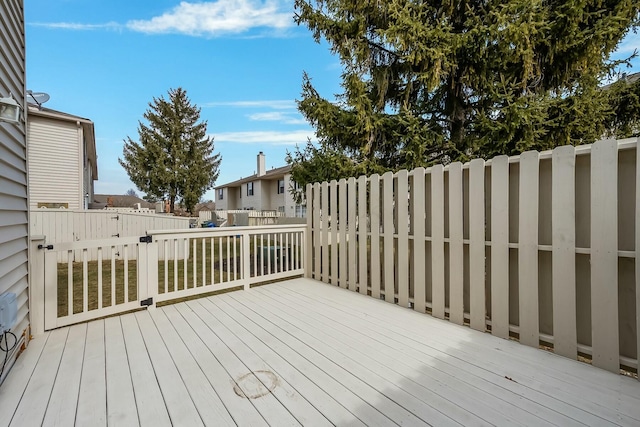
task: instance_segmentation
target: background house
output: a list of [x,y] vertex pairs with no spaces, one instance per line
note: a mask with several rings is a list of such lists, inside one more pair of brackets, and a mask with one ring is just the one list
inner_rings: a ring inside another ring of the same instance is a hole
[[[17,337],[18,342],[14,349],[9,353],[4,373],[0,375],[0,383],[12,366],[17,353],[21,349],[29,335],[29,319],[28,230],[27,152],[24,115],[19,124],[15,124],[0,122],[0,296],[8,293],[16,295],[17,320],[10,330]],[[0,27],[4,30],[0,42],[0,97],[12,96],[23,108],[25,104],[25,67],[24,6],[22,0],[5,0],[0,3]]]
[[267,211],[277,211],[282,212],[289,217],[300,217],[306,215],[306,206],[296,204],[290,190],[295,184],[291,179],[291,166],[287,166],[266,170],[266,161],[264,153],[260,152],[257,156],[257,164],[256,173],[248,177],[215,187],[216,195],[216,208],[220,210],[241,210],[245,209]]
[[47,208],[87,209],[94,199],[94,181],[98,179],[97,159],[95,142],[94,125],[91,120],[73,115],[45,108],[38,109],[35,105],[29,105],[27,128],[27,143],[29,151],[29,175],[30,209]]

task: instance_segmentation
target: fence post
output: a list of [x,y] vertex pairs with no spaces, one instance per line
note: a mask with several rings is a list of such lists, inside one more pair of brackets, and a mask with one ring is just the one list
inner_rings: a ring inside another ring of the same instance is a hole
[[46,251],[37,247],[45,244],[45,236],[32,236],[29,249],[30,253],[30,271],[29,275],[30,279],[29,286],[29,317],[31,329],[31,334],[35,336],[42,334],[45,330],[45,294],[44,290],[45,284],[45,265],[44,260]]
[[138,298],[142,305],[146,305],[147,309],[152,310],[156,308],[156,303],[158,291],[158,243],[154,242],[151,235],[141,236],[138,246],[137,274],[138,282]]
[[[248,231],[244,231],[241,236],[242,236],[241,245],[242,259],[242,263],[241,272],[244,290],[250,290],[250,282],[251,278],[250,269],[251,262],[250,257],[250,234]],[[258,256],[255,253],[254,256]]]

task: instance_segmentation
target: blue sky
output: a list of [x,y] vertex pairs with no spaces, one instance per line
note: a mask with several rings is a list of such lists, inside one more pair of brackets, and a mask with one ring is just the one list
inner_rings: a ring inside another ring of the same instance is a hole
[[[128,136],[137,139],[137,124],[153,97],[165,96],[170,88],[184,87],[192,102],[202,107],[201,117],[208,121],[208,132],[215,137],[215,151],[223,154],[218,185],[253,174],[256,166],[256,153],[265,152],[268,168],[283,166],[286,152],[314,137],[313,130],[297,111],[295,101],[300,98],[302,74],[306,70],[321,94],[329,98],[340,91],[340,65],[338,59],[331,55],[327,45],[315,43],[306,27],[297,27],[293,21],[293,0],[221,0],[208,2],[159,0],[25,0],[27,53],[27,87],[35,92],[47,92],[51,97],[47,107],[94,120],[97,141],[99,176],[96,186],[96,193],[121,194],[134,187],[116,160],[122,155],[123,140]],[[631,34],[621,43],[618,56],[627,55],[640,46],[640,34]],[[636,59],[630,72],[640,71],[640,60]],[[213,200],[213,190],[203,196]]]

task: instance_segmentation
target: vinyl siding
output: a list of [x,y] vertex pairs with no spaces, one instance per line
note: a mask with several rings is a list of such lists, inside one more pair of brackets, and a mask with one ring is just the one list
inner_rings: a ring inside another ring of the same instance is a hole
[[29,120],[28,131],[29,157],[29,177],[30,205],[31,209],[37,209],[38,203],[68,203],[68,209],[83,209],[81,178],[83,174],[81,170],[80,158],[83,148],[79,146],[80,128],[74,123],[49,119],[32,115]]
[[[19,344],[11,354],[4,376],[8,373],[15,358],[16,353],[27,334],[28,318],[28,206],[26,134],[24,121],[18,125],[0,122],[0,293],[11,292],[17,294],[18,310],[17,324],[13,326],[12,331],[20,340]],[[6,97],[11,93],[21,106],[25,106],[25,50],[23,0],[5,0],[0,3],[0,96]]]

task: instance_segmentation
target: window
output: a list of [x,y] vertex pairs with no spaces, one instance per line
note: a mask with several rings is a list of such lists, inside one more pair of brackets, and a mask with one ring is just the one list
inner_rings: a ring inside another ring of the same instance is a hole
[[279,206],[278,208],[278,212],[283,213],[285,212],[285,207],[283,206]]
[[249,182],[248,184],[247,182],[247,195],[249,196],[253,196],[254,194],[254,184],[253,182]]
[[284,179],[280,179],[282,180],[278,180],[278,183],[277,194],[284,194],[284,190],[285,188],[284,183]]
[[224,197],[223,196],[224,192],[223,194],[223,189],[221,188],[219,189],[218,190],[218,200],[223,200]]

